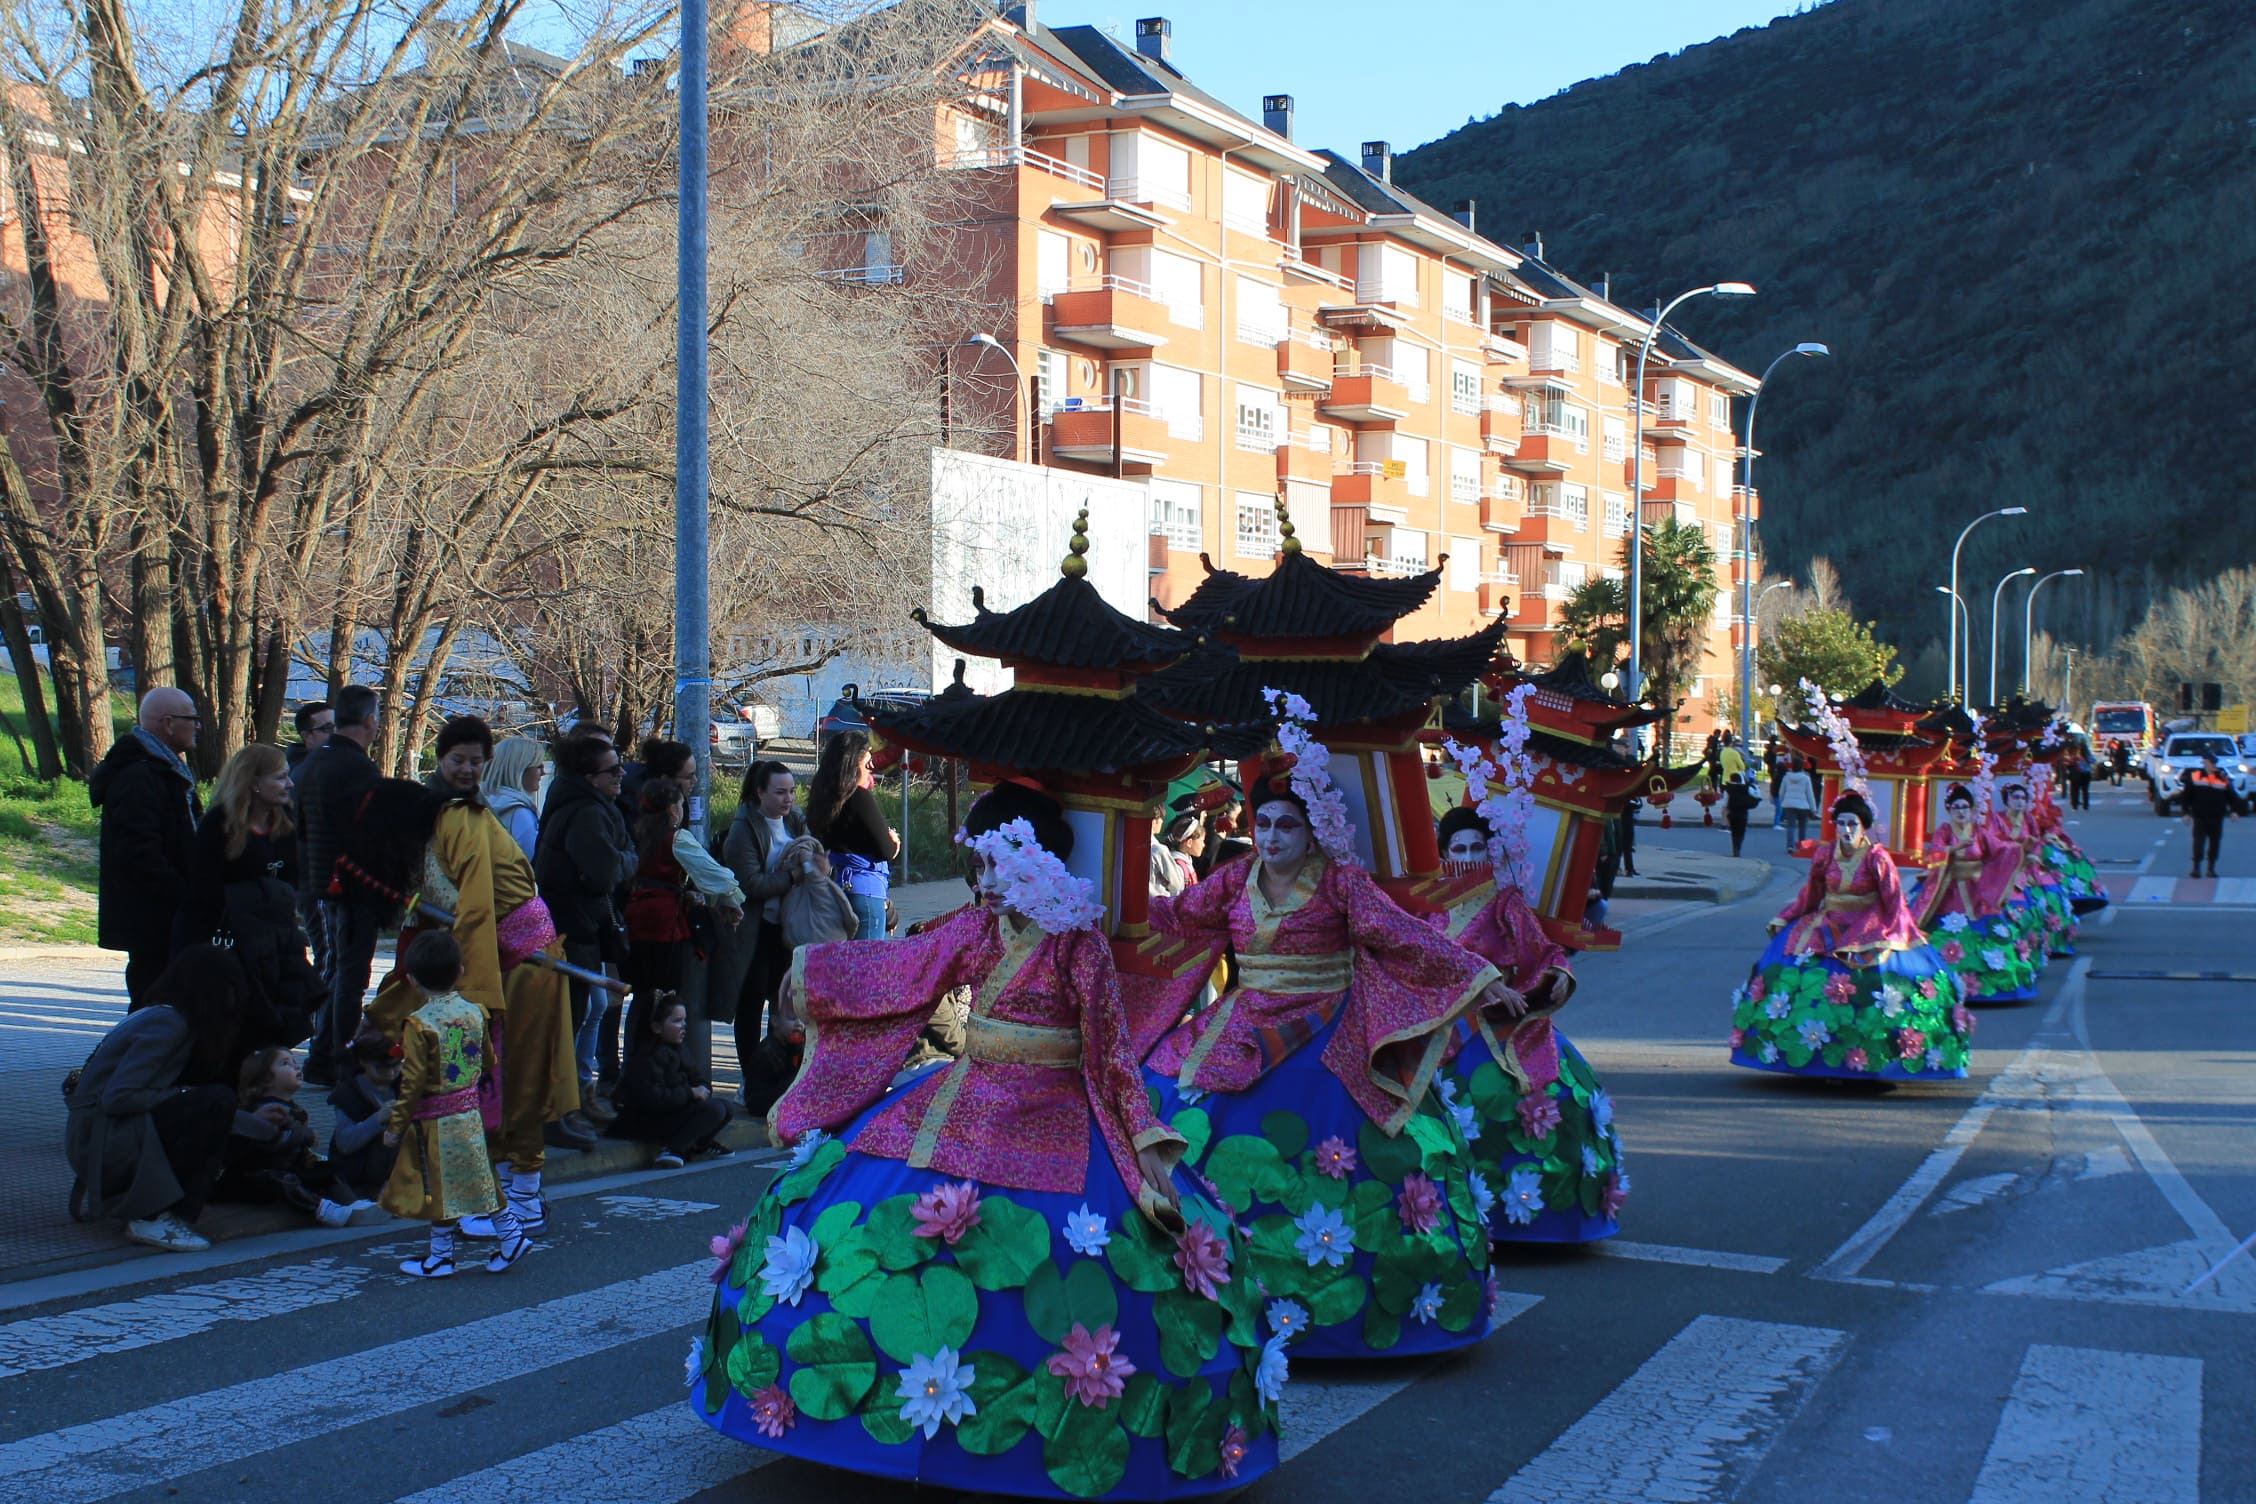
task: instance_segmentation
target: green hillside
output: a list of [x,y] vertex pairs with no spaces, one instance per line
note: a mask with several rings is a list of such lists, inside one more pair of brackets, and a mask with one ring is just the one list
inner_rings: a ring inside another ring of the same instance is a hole
[[1987,524],[1967,547],[1965,575],[1986,625],[1990,584],[2018,565],[2093,568],[2093,589],[2059,581],[2040,600],[2039,625],[2099,645],[2134,623],[2155,588],[2256,558],[2256,514],[2245,387],[2256,346],[2256,12],[2250,0],[1839,0],[1501,113],[1399,158],[1395,177],[1432,203],[1477,199],[1483,232],[1511,244],[1540,229],[1550,262],[1636,306],[1715,279],[1751,280],[1762,297],[1689,303],[1676,318],[1685,333],[1753,371],[1799,340],[1825,341],[1835,355],[1786,367],[1760,410],[1765,545],[1776,568],[1830,555],[1858,606],[1911,649],[1943,631],[1949,544],[1961,523],[1991,506],[2028,505],[2032,518]]

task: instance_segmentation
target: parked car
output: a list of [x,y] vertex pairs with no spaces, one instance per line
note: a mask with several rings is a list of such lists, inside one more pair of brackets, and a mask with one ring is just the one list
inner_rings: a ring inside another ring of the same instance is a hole
[[858,705],[876,704],[881,709],[910,707],[933,698],[930,690],[901,687],[859,692],[857,686],[848,685],[845,692],[816,722],[814,732],[817,755],[830,736],[841,731],[868,731],[867,723]]
[[2156,813],[2166,817],[2173,813],[2173,804],[2185,774],[2200,765],[2204,756],[2215,756],[2237,793],[2246,798],[2256,786],[2256,760],[2248,760],[2235,736],[2212,732],[2182,732],[2169,735],[2161,748],[2147,760],[2151,799]]
[[740,770],[748,767],[763,746],[781,736],[780,717],[773,707],[754,702],[729,707],[715,706],[710,733],[710,755],[714,766]]

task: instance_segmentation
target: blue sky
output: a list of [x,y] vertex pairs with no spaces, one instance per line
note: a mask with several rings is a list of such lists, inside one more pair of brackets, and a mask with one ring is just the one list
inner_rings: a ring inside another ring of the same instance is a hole
[[1296,140],[1353,154],[1361,140],[1384,139],[1403,152],[1511,103],[1532,103],[1575,83],[1805,9],[1808,0],[1581,0],[1577,3],[1530,3],[1526,0],[1161,0],[1144,0],[1140,8],[1120,8],[1117,0],[1039,0],[1039,16],[1049,26],[1089,24],[1110,30],[1132,47],[1137,17],[1163,13],[1172,22],[1174,63],[1199,85],[1256,120],[1263,94],[1285,92],[1296,98]]

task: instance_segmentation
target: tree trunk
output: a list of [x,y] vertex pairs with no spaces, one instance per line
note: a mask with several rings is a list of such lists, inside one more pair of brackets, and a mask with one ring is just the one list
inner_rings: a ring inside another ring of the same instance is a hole
[[56,700],[59,751],[68,774],[84,780],[112,743],[102,585],[97,564],[82,535],[59,541],[42,515],[8,444],[7,407],[0,403],[0,514],[39,610]]
[[29,766],[41,781],[51,781],[61,776],[62,766],[53,726],[48,717],[40,672],[33,651],[28,629],[19,605],[14,570],[4,553],[0,553],[0,637],[4,639],[19,682],[34,754]]

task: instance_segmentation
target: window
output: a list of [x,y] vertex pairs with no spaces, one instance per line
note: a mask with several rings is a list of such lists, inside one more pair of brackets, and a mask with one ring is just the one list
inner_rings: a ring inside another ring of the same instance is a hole
[[1560,485],[1555,482],[1534,482],[1529,487],[1529,500],[1525,511],[1531,517],[1561,517],[1565,515],[1560,496]]
[[1447,584],[1449,589],[1469,592],[1478,588],[1482,577],[1480,539],[1453,535],[1448,540]]
[[1453,360],[1451,366],[1451,408],[1453,412],[1464,415],[1478,415],[1482,409],[1481,368],[1468,362]]
[[1478,504],[1481,481],[1481,464],[1479,452],[1453,445],[1449,450],[1450,466],[1450,500],[1466,504]]
[[1608,416],[1603,421],[1603,442],[1602,459],[1608,463],[1622,463],[1626,457],[1627,427],[1626,419]]
[[1275,452],[1282,427],[1280,394],[1240,383],[1236,389],[1236,448],[1251,452]]
[[1603,531],[1605,535],[1615,537],[1626,536],[1628,531],[1628,506],[1626,493],[1610,492],[1603,493],[1604,509]]
[[1534,325],[1531,334],[1529,366],[1531,370],[1549,370],[1573,373],[1581,370],[1579,331],[1568,325],[1547,321]]
[[1236,282],[1236,326],[1238,339],[1242,342],[1259,346],[1274,346],[1286,336],[1287,324],[1278,286],[1240,275]]
[[1133,203],[1152,203],[1180,210],[1191,209],[1189,152],[1184,148],[1142,131],[1115,132],[1111,145],[1111,174],[1106,185],[1108,196]]
[[1725,392],[1714,391],[1709,394],[1709,422],[1711,426],[1718,429],[1727,430],[1730,425],[1730,398]]
[[1202,267],[1198,261],[1153,249],[1149,254],[1150,281],[1156,298],[1167,306],[1170,319],[1181,326],[1194,329],[1203,327],[1203,298]]
[[1397,526],[1386,528],[1387,550],[1385,558],[1405,571],[1422,571],[1428,567],[1427,535],[1422,531]]
[[1414,307],[1419,305],[1418,259],[1408,251],[1392,245],[1367,243],[1357,246],[1356,297],[1360,302],[1373,303],[1389,302]]
[[1196,483],[1156,479],[1150,482],[1153,505],[1153,532],[1165,536],[1171,549],[1195,552],[1202,547],[1202,488]]
[[1277,551],[1280,540],[1274,496],[1256,492],[1237,492],[1235,496],[1236,551],[1241,558],[1263,560],[1271,559]]
[[1195,441],[1203,438],[1203,411],[1202,380],[1199,372],[1155,364],[1152,369],[1151,401],[1156,411],[1166,421],[1170,437]]
[[1658,416],[1662,421],[1693,422],[1696,414],[1695,389],[1690,382],[1679,378],[1665,378],[1655,383],[1655,402]]
[[895,283],[902,279],[902,268],[894,260],[893,241],[889,230],[874,229],[865,233],[863,247],[863,263],[859,280],[867,282]]
[[1589,450],[1589,413],[1586,409],[1566,404],[1561,411],[1562,431],[1573,440],[1577,453],[1586,455]]
[[1085,134],[1066,137],[1063,143],[1063,159],[1068,165],[1085,171],[1089,169],[1090,159],[1090,137]]
[[1618,347],[1601,336],[1592,334],[1592,362],[1601,385],[1619,386],[1623,383]]
[[1232,168],[1226,168],[1223,175],[1223,195],[1222,218],[1227,226],[1249,235],[1264,238],[1268,235],[1270,183],[1266,178],[1256,177]]
[[1720,496],[1729,496],[1733,488],[1732,459],[1729,455],[1719,454],[1714,457],[1715,491]]
[[1037,293],[1044,301],[1067,290],[1070,280],[1070,261],[1071,243],[1068,236],[1044,229],[1039,235],[1037,250]]
[[1587,486],[1577,483],[1564,483],[1561,487],[1561,512],[1580,531],[1587,531],[1589,520],[1589,495]]
[[1394,439],[1394,457],[1403,463],[1407,491],[1411,496],[1424,497],[1430,495],[1429,442],[1423,439],[1405,438],[1397,434]]
[[1064,396],[1066,384],[1066,358],[1062,352],[1048,349],[1041,349],[1036,352],[1036,372],[1037,404],[1040,415],[1047,418],[1054,411]]

